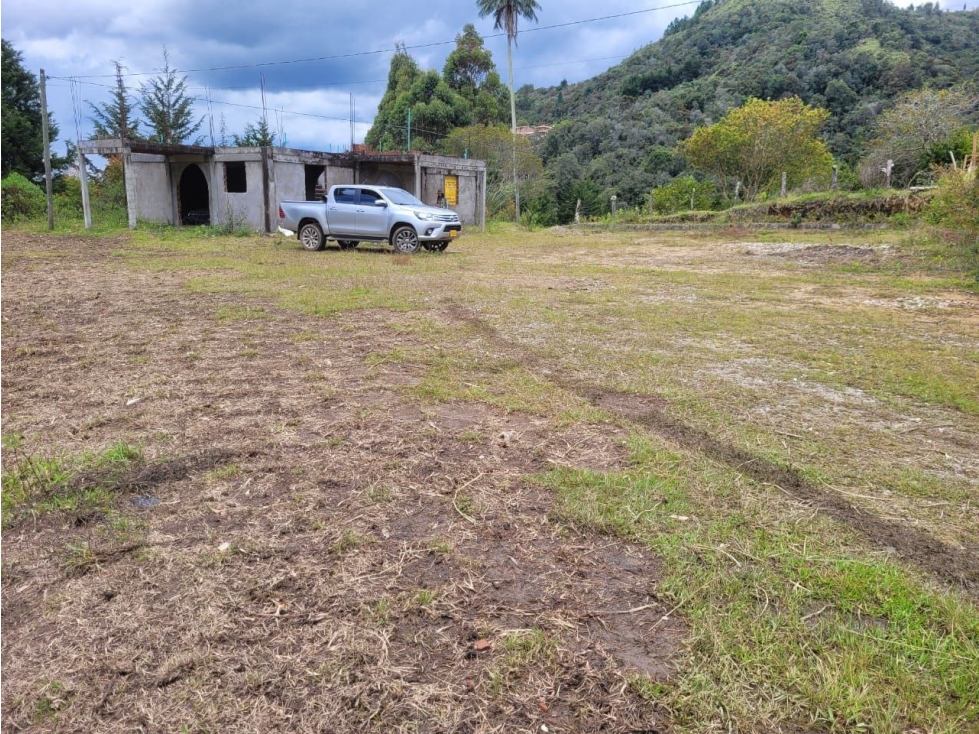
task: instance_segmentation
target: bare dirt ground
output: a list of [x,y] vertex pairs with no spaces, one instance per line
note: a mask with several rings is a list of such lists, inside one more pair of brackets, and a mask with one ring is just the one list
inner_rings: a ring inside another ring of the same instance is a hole
[[[188,274],[136,272],[121,265],[105,240],[42,237],[7,232],[2,243],[9,258],[3,273],[3,431],[22,431],[36,455],[103,450],[119,439],[144,446],[145,458],[122,482],[117,508],[141,528],[136,542],[106,535],[99,518],[42,517],[6,529],[3,536],[3,731],[210,731],[649,732],[669,730],[665,714],[637,695],[627,682],[634,672],[665,680],[685,630],[657,596],[658,562],[639,547],[577,531],[550,518],[550,496],[525,480],[526,474],[556,466],[612,469],[626,459],[619,429],[587,424],[556,432],[546,421],[467,403],[432,405],[413,402],[401,389],[417,378],[402,366],[370,365],[367,357],[411,342],[375,311],[324,321],[258,303],[251,319],[239,296],[187,293]],[[64,563],[81,547],[89,553],[84,567]]]
[[[201,291],[221,273],[149,269],[147,261],[181,255],[177,248],[139,249],[140,268],[127,263],[128,238],[47,237],[7,231],[3,243],[3,434],[23,434],[24,446],[3,453],[5,471],[22,458],[102,452],[121,439],[144,453],[117,483],[113,512],[50,512],[15,520],[3,533],[3,731],[189,731],[666,732],[672,721],[655,703],[657,680],[669,684],[694,635],[660,589],[661,567],[647,548],[570,526],[534,474],[562,467],[612,473],[629,468],[628,429],[772,490],[774,499],[832,519],[872,554],[893,557],[939,586],[979,598],[979,546],[976,542],[979,424],[974,415],[943,405],[877,395],[815,379],[806,365],[678,331],[634,347],[628,330],[589,333],[580,343],[628,362],[630,351],[691,349],[674,385],[715,393],[733,420],[713,431],[661,395],[612,390],[603,358],[577,359],[574,314],[606,296],[675,310],[708,297],[742,302],[738,274],[784,275],[777,308],[915,312],[913,327],[935,348],[972,349],[979,299],[971,293],[930,289],[922,296],[866,278],[859,285],[798,276],[821,267],[878,265],[894,255],[887,244],[838,243],[613,241],[598,233],[557,248],[517,249],[461,275],[473,286],[533,292],[538,311],[520,320],[520,298],[492,306],[456,286],[425,302],[425,315],[472,338],[472,355],[516,366],[615,421],[570,423],[477,402],[424,400],[410,390],[427,379],[427,367],[403,356],[432,346],[420,332],[404,328],[405,314],[379,308],[349,309],[323,319],[279,308],[271,298]],[[833,487],[810,472],[806,431],[844,437],[830,452],[842,465],[894,464],[950,481],[954,494],[849,484],[844,469]],[[792,460],[736,436],[737,421],[763,427]],[[655,269],[719,278],[716,294],[690,280],[644,278]],[[568,316],[568,332],[547,331],[541,314]],[[827,608],[806,610],[803,623]],[[573,258],[575,274],[559,267]]]

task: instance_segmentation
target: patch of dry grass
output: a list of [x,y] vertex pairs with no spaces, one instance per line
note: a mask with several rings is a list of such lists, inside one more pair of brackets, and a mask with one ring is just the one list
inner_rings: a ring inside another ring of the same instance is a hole
[[[975,298],[947,276],[894,269],[902,249],[891,233],[625,236],[555,232],[468,236],[442,256],[398,257],[379,251],[305,253],[288,240],[192,237],[164,229],[109,242],[4,233],[3,426],[23,435],[25,451],[76,457],[123,440],[142,446],[147,467],[169,467],[142,479],[147,506],[124,501],[87,527],[57,517],[4,532],[4,727],[122,730],[157,727],[223,730],[451,731],[744,730],[782,728],[952,731],[977,721],[967,694],[978,633],[965,560],[976,555],[977,444]],[[124,551],[103,541],[128,534],[140,541]],[[949,550],[946,572],[922,549]]]

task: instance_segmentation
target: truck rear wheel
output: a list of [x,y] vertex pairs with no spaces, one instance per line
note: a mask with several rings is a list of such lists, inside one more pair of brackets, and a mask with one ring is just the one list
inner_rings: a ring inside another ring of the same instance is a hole
[[304,249],[308,251],[318,251],[323,249],[325,243],[322,230],[318,224],[310,222],[303,225],[299,231],[298,237]]

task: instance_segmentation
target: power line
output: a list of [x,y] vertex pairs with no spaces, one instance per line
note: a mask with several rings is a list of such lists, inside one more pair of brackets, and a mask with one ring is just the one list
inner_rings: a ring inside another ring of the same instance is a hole
[[[279,110],[283,114],[287,114],[336,121],[349,122],[349,117],[342,118],[312,113],[299,112],[287,110]],[[210,100],[212,104],[222,104],[228,106],[238,107],[247,109],[262,110],[261,106],[250,105],[219,100]],[[74,83],[110,89],[115,88],[110,85],[75,79]],[[192,101],[207,103],[207,97],[191,96]],[[355,121],[355,124],[366,125],[372,124],[365,121],[361,122]],[[71,81],[69,78],[58,77],[59,79]]]
[[[187,74],[214,71],[227,71],[274,66],[280,66],[370,56],[395,52],[398,49],[385,49],[297,59],[231,65],[193,69],[173,70],[177,73]],[[679,2],[650,8],[542,26],[525,29],[522,33],[538,32],[633,16],[680,7],[700,4],[701,0],[683,0]],[[408,50],[424,49],[453,44],[456,40],[452,40],[402,47]],[[94,75],[74,75],[76,79],[91,78],[114,78],[116,74],[96,74]],[[129,72],[121,76],[151,76],[159,73],[159,71],[151,72]],[[484,36],[484,39],[504,37],[508,34],[501,32]]]
[[[307,85],[294,85],[281,93],[286,93],[294,89],[320,88],[333,85],[356,84],[385,83],[386,79],[379,80],[351,80],[339,82],[319,82]],[[190,97],[195,101],[203,102],[207,105],[218,104],[249,109],[263,109],[255,106],[211,99],[209,97],[210,88],[193,86],[189,89],[203,89],[206,93],[204,97],[196,96]],[[614,59],[626,58],[627,54],[613,56],[599,57],[520,67],[522,69],[539,68]],[[90,81],[84,81],[76,76],[71,77],[47,76],[48,80],[60,80],[69,82],[69,86],[84,84],[90,86],[111,89],[115,89],[113,85]],[[282,109],[280,113],[338,121],[349,121],[349,118],[342,118],[310,113],[298,112]],[[254,85],[248,86],[223,87],[219,89],[254,89]],[[439,135],[438,132],[418,129],[422,132]],[[372,123],[358,122],[362,125]]]

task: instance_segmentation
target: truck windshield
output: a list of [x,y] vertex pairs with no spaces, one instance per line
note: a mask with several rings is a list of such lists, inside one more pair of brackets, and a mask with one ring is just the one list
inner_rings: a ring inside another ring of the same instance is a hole
[[424,205],[424,203],[403,189],[387,189],[384,193],[393,204],[400,205]]

